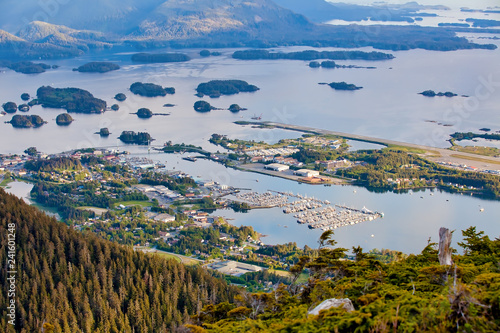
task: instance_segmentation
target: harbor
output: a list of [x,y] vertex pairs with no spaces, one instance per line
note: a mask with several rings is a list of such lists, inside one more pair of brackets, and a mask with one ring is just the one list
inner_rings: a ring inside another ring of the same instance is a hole
[[278,207],[283,208],[282,212],[285,214],[296,214],[292,216],[297,219],[297,223],[302,224],[307,224],[310,229],[314,229],[331,230],[373,220],[384,217],[384,213],[374,212],[365,207],[359,209],[339,204],[332,206],[328,200],[322,200],[315,198],[289,192],[268,191],[264,193],[251,192],[241,193],[236,193],[235,198],[239,201],[249,204],[253,208],[269,208]]

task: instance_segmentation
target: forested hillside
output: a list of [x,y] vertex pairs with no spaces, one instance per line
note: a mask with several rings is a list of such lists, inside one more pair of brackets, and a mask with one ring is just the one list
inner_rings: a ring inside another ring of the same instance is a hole
[[[336,248],[330,234],[323,234],[321,242],[324,246],[316,258],[304,257],[290,270],[298,276],[305,268],[310,274],[309,281],[303,285],[282,286],[271,293],[246,294],[237,298],[237,302],[206,306],[197,318],[198,326],[190,326],[193,332],[397,332],[500,332],[500,239],[492,240],[472,227],[463,232],[464,242],[460,243],[465,254],[453,256],[454,265],[439,265],[437,245],[430,242],[419,255],[411,255],[406,258],[401,257],[396,262],[385,264],[375,259],[358,247],[353,249],[356,261],[343,260],[346,249]],[[330,298],[343,299],[348,298],[355,309],[331,308],[316,315],[307,313],[325,300]]]
[[[233,301],[238,290],[211,276],[201,268],[191,268],[151,255],[135,252],[129,248],[69,229],[66,225],[29,206],[19,199],[0,190],[0,258],[1,262],[0,277],[2,288],[0,295],[0,332],[39,332],[45,324],[45,332],[171,332],[187,321],[205,305]],[[7,308],[11,298],[15,300],[15,326],[10,325]],[[8,233],[16,233],[16,249],[14,256],[8,247]],[[11,283],[6,279],[15,275],[15,297],[10,297],[7,290]],[[8,259],[15,260],[14,268],[6,265]],[[8,271],[18,272],[13,274]]]

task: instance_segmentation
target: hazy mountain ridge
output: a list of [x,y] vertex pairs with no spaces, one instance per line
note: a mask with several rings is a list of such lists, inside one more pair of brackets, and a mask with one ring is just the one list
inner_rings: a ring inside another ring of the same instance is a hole
[[296,30],[303,26],[313,26],[304,17],[282,8],[268,0],[255,0],[251,1],[237,0],[200,0],[196,1],[188,0],[178,0],[176,1],[167,1],[159,6],[141,23],[137,29],[125,38],[134,39],[140,38],[171,39],[182,39],[191,38],[213,33],[233,31],[244,31],[250,34],[257,34],[272,27],[281,29],[285,28]]
[[104,42],[105,38],[103,33],[94,31],[82,30],[73,29],[65,26],[49,24],[45,22],[36,21],[30,23],[17,34],[21,38],[29,42],[42,44],[44,43],[52,45],[70,48],[77,48],[86,51],[92,48],[107,48],[111,47],[111,43]]
[[33,43],[11,34],[3,30],[0,30],[0,58],[31,59],[43,59],[64,58],[78,56],[84,53],[83,50],[79,49],[72,43],[68,44],[68,47],[64,47],[52,44],[48,42],[38,43]]
[[[58,58],[78,55],[91,49],[98,49],[116,46],[138,49],[166,47],[271,47],[289,45],[305,45],[319,47],[352,47],[371,46],[382,49],[399,50],[418,48],[434,50],[452,50],[468,48],[495,48],[494,44],[486,46],[469,43],[465,38],[457,38],[454,32],[445,29],[395,26],[377,26],[378,32],[374,34],[359,26],[331,26],[311,23],[306,17],[279,6],[271,0],[123,0],[91,0],[85,1],[75,0],[59,7],[46,17],[51,23],[34,21],[15,31],[22,40],[14,40],[11,35],[4,35],[5,41],[0,40],[0,56],[14,58]],[[32,14],[33,9],[27,5],[35,0],[26,0],[22,6],[11,0],[5,0],[0,6],[0,16],[1,28],[16,26]],[[20,13],[21,21],[14,15],[7,16],[7,12]],[[17,46],[12,48],[14,41]]]

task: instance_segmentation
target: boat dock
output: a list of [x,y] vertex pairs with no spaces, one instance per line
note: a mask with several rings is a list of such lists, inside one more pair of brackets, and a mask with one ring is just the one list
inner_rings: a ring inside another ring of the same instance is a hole
[[332,206],[328,200],[321,200],[313,197],[309,197],[289,192],[281,192],[269,190],[267,192],[260,194],[256,192],[238,193],[234,196],[238,199],[250,204],[254,208],[268,208],[279,207],[283,208],[283,214],[289,214],[296,213],[293,217],[297,219],[297,223],[302,224],[307,224],[309,228],[314,229],[330,230],[345,226],[355,225],[362,222],[371,221],[384,216],[383,213],[374,212],[364,207],[360,209],[349,207],[345,205],[336,205]]

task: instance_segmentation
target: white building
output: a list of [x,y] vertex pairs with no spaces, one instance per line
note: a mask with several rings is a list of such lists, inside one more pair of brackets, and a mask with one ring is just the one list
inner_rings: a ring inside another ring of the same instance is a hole
[[306,169],[301,169],[294,172],[294,174],[298,176],[309,178],[310,177],[319,177],[320,174],[319,171],[312,170]]
[[287,165],[280,164],[276,163],[272,163],[270,164],[265,166],[265,169],[281,172],[289,169],[289,166]]
[[175,221],[175,217],[171,215],[167,214],[160,214],[155,217],[154,218],[155,221],[164,222],[171,222]]

